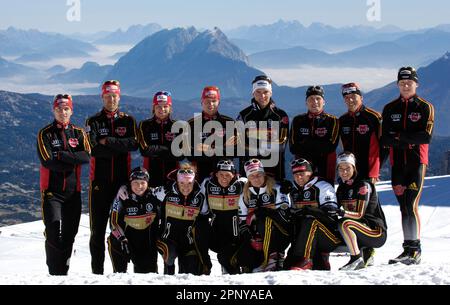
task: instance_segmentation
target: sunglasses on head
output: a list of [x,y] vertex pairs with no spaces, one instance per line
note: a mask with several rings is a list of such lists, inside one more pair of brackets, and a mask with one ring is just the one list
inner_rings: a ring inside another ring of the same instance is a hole
[[190,174],[190,175],[194,174],[194,171],[190,169],[182,169],[178,170],[177,174]]
[[292,161],[291,161],[290,165],[293,166],[307,165],[310,164],[309,161],[308,161],[304,159],[297,159]]
[[260,162],[258,159],[252,159],[247,161],[243,164],[246,166],[250,165],[251,164],[261,163]]

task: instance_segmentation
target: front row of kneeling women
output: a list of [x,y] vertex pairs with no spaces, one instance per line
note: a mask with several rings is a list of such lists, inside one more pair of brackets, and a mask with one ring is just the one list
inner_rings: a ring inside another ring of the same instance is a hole
[[175,260],[178,259],[178,272],[199,275],[210,273],[212,265],[209,255],[209,249],[217,253],[217,258],[222,267],[222,272],[232,274],[284,270],[330,270],[329,253],[346,246],[346,251],[350,252],[350,261],[340,270],[357,270],[373,264],[374,248],[382,247],[386,240],[386,222],[374,185],[368,181],[359,179],[356,170],[356,161],[353,154],[345,152],[338,156],[337,163],[339,185],[336,193],[333,186],[321,178],[314,175],[312,163],[300,158],[290,163],[294,179],[294,184],[280,186],[266,173],[260,161],[254,158],[245,163],[246,178],[239,177],[231,160],[219,161],[215,172],[200,184],[195,180],[195,169],[188,162],[172,173],[173,183],[153,189],[148,188],[149,174],[144,168],[137,168],[132,171],[129,184],[120,189],[111,210],[111,234],[108,240],[109,251],[115,272],[126,272],[128,261],[133,261],[134,271],[140,273],[157,272],[157,251],[163,256],[165,274],[175,274]]

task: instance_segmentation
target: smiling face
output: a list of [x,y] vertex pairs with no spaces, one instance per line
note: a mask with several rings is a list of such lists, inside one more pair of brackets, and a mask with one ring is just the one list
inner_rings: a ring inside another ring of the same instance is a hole
[[227,171],[218,171],[216,174],[217,179],[221,187],[228,187],[230,184],[235,175],[231,172]]
[[145,180],[134,180],[132,181],[131,182],[131,188],[133,192],[134,193],[139,196],[143,195],[147,189],[148,187],[148,182]]
[[120,95],[113,93],[107,93],[109,94],[104,94],[102,97],[103,101],[103,105],[106,110],[110,112],[113,112],[117,110],[119,106],[120,96]]
[[398,80],[398,85],[400,93],[400,94],[403,98],[408,99],[416,95],[416,92],[418,87],[418,83],[417,83],[413,80],[400,80],[399,82]]
[[154,113],[157,118],[162,121],[166,120],[169,116],[171,111],[171,106],[166,104],[160,104],[154,106]]
[[313,173],[309,171],[300,171],[302,172],[298,172],[293,175],[294,177],[295,182],[301,187],[302,187],[309,182]]
[[355,172],[354,166],[352,164],[345,162],[343,162],[339,164],[338,169],[338,173],[340,177],[343,181],[347,181],[351,179],[353,176]]
[[354,94],[347,94],[344,98],[345,103],[347,106],[349,112],[355,112],[361,107],[363,100],[362,96],[361,96],[358,94],[352,93]]
[[57,121],[61,123],[66,124],[70,122],[70,119],[73,113],[72,109],[69,106],[65,105],[61,105],[56,107],[55,107],[53,111],[56,122]]
[[178,181],[177,184],[180,191],[184,196],[188,196],[193,190],[194,186],[194,182],[192,181],[193,182],[182,181]]
[[319,95],[312,95],[308,97],[306,101],[306,105],[309,112],[313,114],[317,114],[323,111],[325,102],[323,98]]
[[248,180],[253,187],[263,187],[265,184],[265,173],[261,172],[256,172],[254,173],[253,173],[248,176]]
[[214,98],[207,98],[209,97],[202,99],[202,108],[203,112],[210,116],[215,116],[213,115],[217,114],[219,105],[219,100]]

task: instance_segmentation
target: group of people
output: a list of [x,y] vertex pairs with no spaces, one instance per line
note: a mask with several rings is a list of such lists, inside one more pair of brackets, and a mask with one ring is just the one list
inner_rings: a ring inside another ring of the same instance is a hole
[[[153,96],[152,117],[137,124],[133,117],[119,110],[120,82],[112,80],[102,84],[103,110],[87,119],[85,128],[80,128],[69,122],[73,112],[72,96],[58,93],[53,102],[54,121],[39,131],[37,138],[37,149],[41,164],[42,215],[45,226],[45,248],[49,273],[53,275],[67,275],[74,241],[79,225],[81,210],[81,164],[90,163],[89,203],[91,268],[94,274],[103,274],[106,244],[115,272],[126,272],[130,260],[138,273],[157,272],[158,251],[163,257],[165,274],[174,274],[177,259],[179,273],[209,274],[212,266],[209,251],[215,252],[225,274],[282,270],[330,270],[329,253],[343,246],[350,254],[350,261],[340,269],[355,270],[373,264],[374,250],[385,243],[387,235],[386,221],[375,189],[382,163],[389,155],[392,168],[392,187],[400,205],[404,237],[403,252],[388,263],[419,264],[421,259],[420,224],[418,205],[428,160],[428,145],[431,139],[434,121],[434,106],[417,95],[418,77],[414,67],[402,67],[398,73],[399,97],[385,106],[382,114],[363,105],[363,95],[357,83],[342,85],[342,94],[348,111],[339,118],[324,112],[325,94],[322,86],[310,86],[306,92],[307,113],[294,117],[291,123],[286,112],[277,107],[272,97],[272,80],[263,74],[253,80],[251,105],[240,112],[237,120],[249,126],[243,134],[225,132],[228,123],[235,120],[219,113],[220,89],[214,86],[205,87],[201,96],[202,114],[186,122],[195,132],[187,133],[191,155],[176,155],[172,143],[179,134],[173,131],[172,96],[168,91],[159,91]],[[224,152],[243,144],[244,154],[222,157],[210,136],[222,137],[224,145],[220,150]],[[270,164],[268,156],[248,143],[254,143],[258,146],[266,140],[278,155],[277,165]],[[288,142],[294,160],[290,163],[294,181],[287,181],[285,170],[285,148]],[[139,149],[144,163],[131,171],[131,152]],[[222,127],[197,131],[194,126],[204,126],[209,122],[218,123]],[[340,139],[343,147],[342,154],[335,153]],[[108,221],[112,232],[105,243]],[[334,188],[336,173],[339,186]]]

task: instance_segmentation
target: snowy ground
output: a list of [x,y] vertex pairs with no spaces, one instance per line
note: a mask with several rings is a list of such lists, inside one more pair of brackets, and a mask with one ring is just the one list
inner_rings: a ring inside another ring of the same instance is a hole
[[[87,215],[82,216],[79,232],[77,236],[68,277],[53,277],[48,275],[45,260],[43,225],[40,221],[0,228],[0,284],[78,284],[82,285],[109,284],[206,285],[291,285],[314,284],[319,285],[352,284],[380,284],[385,285],[398,284],[402,285],[407,284],[421,285],[428,284],[450,284],[450,212],[450,207],[436,206],[420,206],[422,229],[422,245],[423,251],[422,264],[417,266],[387,265],[387,261],[400,253],[403,239],[400,222],[400,212],[397,206],[383,206],[388,222],[388,238],[386,244],[377,250],[375,266],[357,271],[342,272],[337,269],[348,261],[348,256],[333,254],[331,258],[332,271],[309,271],[301,272],[289,271],[239,275],[222,275],[214,253],[212,253],[213,263],[212,276],[177,275],[173,276],[165,276],[161,274],[162,261],[159,262],[160,274],[133,275],[132,265],[129,265],[130,272],[126,274],[113,274],[111,264],[108,255],[105,264],[105,275],[99,276],[90,274],[90,257],[88,245],[89,237],[89,220]],[[429,192],[430,196],[436,193],[431,184],[428,189],[433,191]],[[428,184],[437,183],[438,180],[428,180]],[[428,199],[425,191],[423,201]]]

